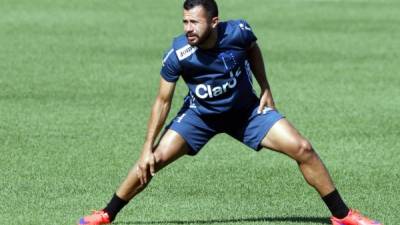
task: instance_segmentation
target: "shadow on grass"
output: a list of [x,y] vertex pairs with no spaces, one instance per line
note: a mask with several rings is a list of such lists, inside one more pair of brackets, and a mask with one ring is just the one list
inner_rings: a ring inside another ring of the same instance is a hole
[[119,225],[128,224],[139,224],[143,225],[158,224],[207,224],[230,223],[240,223],[249,222],[247,223],[256,222],[280,222],[303,223],[327,224],[330,224],[329,220],[324,217],[314,217],[292,216],[286,217],[260,217],[248,218],[226,219],[219,219],[197,220],[176,220],[154,221],[122,221],[114,223]]

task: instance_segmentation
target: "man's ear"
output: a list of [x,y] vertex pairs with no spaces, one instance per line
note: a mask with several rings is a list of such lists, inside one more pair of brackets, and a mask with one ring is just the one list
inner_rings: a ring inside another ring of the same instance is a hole
[[219,17],[213,17],[211,20],[211,22],[212,28],[216,28],[219,22]]

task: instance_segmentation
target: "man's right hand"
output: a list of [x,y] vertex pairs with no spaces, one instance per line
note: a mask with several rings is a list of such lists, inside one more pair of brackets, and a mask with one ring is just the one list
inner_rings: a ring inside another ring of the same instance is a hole
[[154,176],[155,174],[155,169],[156,159],[154,155],[151,147],[147,145],[146,144],[143,148],[141,156],[139,160],[136,165],[137,175],[141,183],[141,185],[147,184],[150,176]]

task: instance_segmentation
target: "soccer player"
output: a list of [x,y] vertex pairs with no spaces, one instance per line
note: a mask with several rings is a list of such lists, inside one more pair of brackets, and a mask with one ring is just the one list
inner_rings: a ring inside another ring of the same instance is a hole
[[[307,183],[318,192],[332,214],[331,220],[333,225],[378,225],[382,223],[371,220],[354,210],[348,208],[337,191],[325,166],[309,142],[276,110],[270,87],[267,79],[262,56],[256,37],[248,23],[243,20],[232,20],[220,22],[218,16],[218,9],[215,0],[186,0],[183,5],[183,21],[184,33],[173,40],[172,45],[164,56],[158,93],[149,119],[146,139],[140,157],[105,208],[80,219],[78,224],[110,224],[119,212],[128,202],[145,188],[157,171],[184,155],[195,155],[216,134],[225,133],[257,151],[266,148],[285,154],[297,162],[300,170]],[[190,89],[177,116],[167,125],[158,142],[156,140],[161,131],[169,112],[176,82],[180,76]],[[260,97],[257,97],[252,85],[252,73],[261,89]]]

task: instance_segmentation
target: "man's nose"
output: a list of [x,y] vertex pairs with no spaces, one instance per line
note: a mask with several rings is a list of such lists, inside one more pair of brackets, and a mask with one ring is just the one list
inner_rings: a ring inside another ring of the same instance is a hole
[[193,32],[194,31],[194,27],[192,23],[189,23],[185,25],[185,31],[186,33]]

